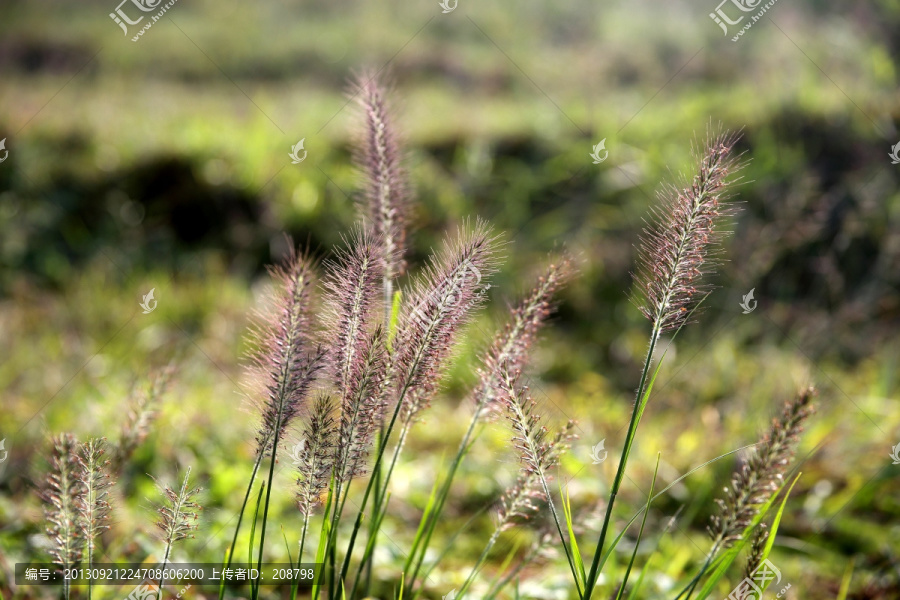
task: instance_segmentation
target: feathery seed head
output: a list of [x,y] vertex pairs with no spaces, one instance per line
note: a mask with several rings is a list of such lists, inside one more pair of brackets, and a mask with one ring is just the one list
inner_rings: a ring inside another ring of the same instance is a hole
[[81,445],[80,452],[76,457],[80,468],[79,477],[83,491],[77,502],[77,507],[81,517],[81,523],[91,556],[97,538],[109,527],[108,521],[111,508],[109,501],[109,489],[113,484],[109,472],[110,460],[105,458],[107,447],[106,438],[93,438]]
[[759,509],[782,485],[784,475],[794,454],[805,421],[814,411],[813,399],[817,392],[812,386],[799,392],[795,398],[786,402],[781,417],[773,420],[770,430],[752,451],[751,455],[740,471],[734,474],[731,487],[725,489],[724,497],[716,500],[721,514],[712,516],[709,533],[717,542],[727,547],[740,539],[744,530],[752,521]]
[[416,398],[420,406],[426,405],[440,378],[457,335],[468,321],[474,309],[482,303],[484,294],[488,287],[487,279],[496,269],[495,251],[497,239],[483,222],[479,221],[470,230],[464,226],[454,241],[445,243],[444,249],[432,261],[415,283],[410,293],[405,298],[401,309],[400,326],[395,342],[390,382],[395,385],[398,396],[406,392],[406,399]]
[[112,471],[119,472],[146,438],[155,419],[160,401],[168,390],[175,372],[175,363],[172,362],[165,367],[152,375],[146,389],[140,389],[134,395],[119,437],[119,441],[114,453]]
[[574,433],[575,422],[570,420],[564,427],[551,436],[540,415],[536,412],[537,404],[528,394],[528,388],[518,384],[519,372],[511,373],[503,367],[498,392],[506,407],[506,412],[513,434],[511,441],[518,454],[521,470],[514,485],[503,494],[499,513],[501,530],[512,526],[517,519],[527,519],[538,511],[540,506],[548,500],[543,482],[551,480],[550,470],[559,464],[560,459],[577,437]]
[[249,370],[253,379],[260,382],[264,390],[260,408],[262,423],[257,436],[258,452],[268,454],[272,452],[275,438],[283,439],[285,430],[303,408],[318,372],[324,365],[325,349],[314,346],[313,339],[311,308],[314,283],[314,270],[311,261],[293,251],[291,244],[292,251],[281,266],[269,269],[278,286],[274,294],[273,308],[263,315],[257,315],[256,329],[251,334],[257,348],[250,355]]
[[169,487],[159,489],[165,501],[156,507],[159,518],[156,525],[163,533],[163,539],[168,546],[185,539],[194,537],[193,532],[199,527],[196,523],[201,506],[194,501],[194,497],[202,491],[201,487],[189,488],[189,479],[192,468],[188,468],[180,488],[176,490]]
[[387,93],[376,73],[365,73],[358,77],[351,91],[360,106],[364,123],[355,152],[355,161],[362,174],[364,187],[365,213],[376,234],[383,238],[386,278],[392,279],[402,274],[405,268],[404,260],[410,193],[406,170],[403,165],[405,156],[401,148],[398,135],[394,127],[392,109],[386,97]]
[[662,207],[654,211],[658,222],[654,227],[645,230],[639,253],[639,268],[635,280],[643,295],[638,301],[640,309],[661,333],[677,329],[684,324],[696,299],[709,289],[709,285],[702,282],[703,275],[713,271],[716,264],[717,243],[723,234],[718,225],[721,220],[733,214],[734,209],[723,202],[728,198],[727,187],[735,181],[729,177],[742,167],[731,152],[739,137],[729,134],[708,137],[703,154],[697,157],[701,165],[689,186],[681,190],[671,189],[668,197],[662,197]]
[[365,474],[365,463],[374,434],[383,417],[387,361],[384,332],[379,324],[371,336],[362,339],[360,346],[361,363],[351,379],[341,402],[341,416],[336,459],[337,480],[343,482]]
[[321,395],[317,399],[304,428],[303,435],[304,445],[299,467],[297,498],[298,508],[305,517],[309,517],[317,506],[321,504],[322,493],[328,486],[334,464],[334,452],[338,432],[333,415],[335,408],[334,402],[328,395]]
[[554,309],[554,294],[574,276],[574,270],[571,257],[563,255],[549,265],[544,273],[538,280],[532,290],[511,312],[511,318],[502,331],[497,334],[490,348],[483,358],[481,367],[478,369],[479,381],[473,394],[478,412],[485,410],[499,412],[503,409],[498,392],[498,385],[502,367],[514,372],[522,369],[538,333]]
[[381,317],[382,285],[385,269],[381,240],[360,228],[346,241],[348,248],[337,252],[337,258],[326,263],[328,274],[325,283],[326,296],[325,325],[330,330],[329,377],[333,386],[342,397],[348,394],[352,380],[358,379],[360,371],[366,363],[365,348],[367,337]]
[[748,555],[745,567],[745,576],[752,579],[752,575],[762,563],[765,546],[770,534],[768,527],[765,522],[761,522],[753,532],[753,536],[750,545],[750,551]]
[[84,493],[84,486],[80,478],[80,469],[77,455],[78,443],[73,434],[65,433],[53,438],[49,461],[49,470],[44,488],[41,491],[41,498],[46,503],[45,510],[47,525],[46,531],[53,544],[50,551],[55,563],[68,567],[80,561],[83,553],[82,523],[78,508]]

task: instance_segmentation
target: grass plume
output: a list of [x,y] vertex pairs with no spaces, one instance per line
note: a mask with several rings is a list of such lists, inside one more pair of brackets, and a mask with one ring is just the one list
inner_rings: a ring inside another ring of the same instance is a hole
[[576,424],[571,420],[552,436],[542,421],[542,417],[538,414],[536,401],[528,395],[528,388],[518,383],[519,373],[512,373],[503,365],[497,393],[502,400],[513,435],[510,441],[517,454],[521,469],[514,484],[502,495],[498,512],[498,523],[459,594],[460,598],[465,594],[502,532],[513,526],[519,521],[531,519],[545,503],[550,509],[570,563],[571,559],[554,505],[548,483],[552,477],[549,471],[559,464],[559,460],[576,437],[573,431]]
[[[198,527],[197,523],[198,515],[202,508],[193,498],[203,489],[199,487],[192,488],[188,486],[192,468],[188,467],[181,485],[177,490],[167,486],[160,489],[163,499],[163,503],[157,506],[158,519],[156,523],[157,528],[161,531],[165,545],[164,556],[161,570],[165,570],[173,548],[175,544],[186,539],[194,537],[194,532]],[[159,580],[159,589],[164,590],[164,579]]]
[[503,369],[514,372],[521,370],[525,365],[530,350],[538,333],[555,308],[554,301],[555,294],[574,276],[574,268],[570,257],[563,255],[556,258],[539,278],[530,293],[523,298],[511,311],[511,318],[494,340],[490,348],[482,358],[482,364],[478,370],[479,380],[472,394],[476,407],[476,416],[480,416],[483,409],[502,412],[503,408],[499,389]]
[[523,368],[539,332],[554,309],[554,294],[568,282],[575,273],[570,257],[562,255],[553,260],[538,279],[532,289],[510,312],[509,321],[497,334],[489,348],[484,354],[477,372],[478,380],[471,394],[474,404],[474,410],[468,428],[458,447],[456,455],[439,489],[434,511],[423,515],[419,528],[425,533],[415,539],[403,572],[410,573],[409,584],[411,589],[414,585],[449,494],[451,485],[460,465],[476,434],[476,426],[487,412],[502,413],[503,409],[498,390],[502,375],[501,369],[505,364],[514,370]]
[[[79,476],[83,493],[76,501],[80,515],[80,520],[86,544],[88,569],[93,563],[96,544],[103,531],[109,529],[109,516],[111,511],[109,489],[113,484],[109,472],[110,460],[105,458],[107,450],[107,444],[104,438],[93,438],[81,445],[77,457],[80,469]],[[92,581],[88,581],[88,598],[92,596]]]
[[[364,212],[376,235],[383,240],[382,253],[384,260],[384,281],[389,282],[405,272],[406,230],[409,218],[410,191],[404,161],[404,155],[393,120],[393,112],[387,97],[387,90],[376,73],[365,73],[358,77],[352,91],[362,113],[363,123],[354,154],[355,161],[362,174],[364,203]],[[389,304],[392,293],[386,287],[385,298]]]
[[322,368],[324,351],[314,346],[312,317],[313,291],[315,283],[313,264],[291,247],[291,251],[281,265],[270,269],[270,274],[275,281],[276,290],[273,294],[273,306],[268,313],[257,317],[257,326],[253,334],[256,348],[250,355],[250,372],[262,382],[263,391],[260,409],[262,421],[257,437],[258,454],[263,455],[274,454],[277,440],[282,439],[286,429],[303,408],[316,374]]
[[316,400],[302,435],[303,447],[300,457],[298,485],[296,497],[299,510],[307,521],[312,514],[314,509],[321,504],[321,496],[328,485],[332,472],[336,442],[337,428],[333,415],[335,408],[334,399],[323,393]]
[[365,458],[382,415],[384,385],[387,365],[386,341],[381,322],[381,288],[385,272],[385,265],[380,248],[382,244],[362,229],[348,240],[348,249],[338,251],[337,259],[326,264],[329,274],[326,281],[325,322],[331,332],[328,357],[331,385],[339,399],[341,411],[339,441],[335,458],[337,485],[363,474]]
[[[81,477],[81,468],[77,457],[78,443],[74,435],[65,432],[53,438],[46,483],[41,495],[45,503],[46,530],[51,542],[50,552],[55,563],[61,565],[63,569],[70,567],[81,561],[83,555],[84,541],[82,530],[81,514],[78,509],[84,494],[84,484]],[[64,580],[63,592],[66,599],[70,596],[70,584]]]
[[152,375],[146,389],[141,388],[134,394],[127,412],[111,462],[111,468],[113,472],[119,473],[128,462],[136,450],[145,440],[156,417],[161,398],[165,395],[169,388],[175,372],[175,366],[173,362]]
[[710,288],[702,279],[716,268],[717,262],[717,243],[724,234],[719,222],[733,214],[733,206],[725,203],[729,196],[729,186],[734,183],[733,175],[742,166],[731,152],[739,138],[731,133],[708,138],[704,150],[695,157],[700,167],[689,185],[680,190],[674,187],[661,197],[661,206],[653,211],[657,219],[656,225],[644,231],[639,254],[639,267],[635,280],[640,291],[639,308],[661,333],[676,330],[684,323],[695,301]]
[[755,447],[742,467],[732,478],[731,487],[725,488],[723,497],[716,500],[721,513],[713,516],[708,530],[714,541],[712,555],[722,548],[727,548],[740,539],[745,528],[749,525],[759,509],[783,483],[784,475],[794,455],[804,423],[814,410],[813,401],[817,391],[810,387],[800,391],[794,398],[786,402],[781,416],[773,421],[768,432]]
[[473,310],[483,302],[488,278],[495,271],[497,239],[484,222],[478,220],[473,228],[462,226],[455,240],[446,244],[413,285],[402,307],[401,325],[395,345],[396,350],[392,367],[396,398],[402,401],[411,399],[410,392],[415,392],[419,405],[425,405],[429,396],[433,393],[446,366],[446,361],[456,338],[470,317]]

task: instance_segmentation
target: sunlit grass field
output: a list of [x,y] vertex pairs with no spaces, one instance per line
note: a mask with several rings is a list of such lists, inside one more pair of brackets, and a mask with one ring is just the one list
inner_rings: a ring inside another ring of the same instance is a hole
[[[896,7],[888,2],[855,9],[785,2],[734,44],[708,18],[713,6],[673,3],[461,4],[448,16],[433,2],[415,4],[182,2],[135,44],[108,18],[113,2],[16,4],[0,9],[0,129],[10,156],[0,167],[0,352],[1,432],[10,458],[0,465],[0,592],[6,600],[53,596],[58,590],[13,585],[14,563],[48,559],[38,496],[50,434],[71,430],[81,438],[118,435],[130,396],[154,371],[174,360],[176,376],[148,438],[116,484],[113,527],[105,539],[109,558],[159,556],[152,475],[171,485],[191,465],[205,509],[196,538],[177,548],[176,560],[221,563],[254,457],[255,418],[240,396],[249,313],[261,306],[270,282],[263,268],[284,249],[283,232],[324,259],[356,220],[359,178],[349,159],[358,115],[345,90],[353,71],[389,64],[416,191],[410,261],[413,268],[464,218],[484,217],[504,236],[503,263],[490,288],[488,305],[469,326],[438,399],[413,431],[392,483],[390,507],[373,565],[376,597],[395,598],[405,557],[432,487],[466,430],[474,366],[512,301],[527,289],[548,252],[564,247],[575,255],[579,271],[535,350],[531,390],[551,424],[577,419],[579,437],[557,473],[578,512],[604,508],[646,349],[647,325],[631,301],[635,243],[658,193],[691,169],[691,146],[712,127],[740,130],[746,166],[735,199],[741,203],[714,294],[669,349],[641,426],[615,515],[616,532],[643,506],[659,454],[658,490],[700,464],[757,441],[785,399],[812,382],[821,392],[797,455],[798,483],[789,499],[771,558],[792,586],[786,598],[835,598],[847,577],[847,598],[893,598],[900,586],[900,468],[889,455],[900,439],[898,388],[900,297],[900,176],[887,154],[898,139]],[[429,557],[453,547],[426,579],[426,597],[441,598],[462,584],[493,528],[493,506],[519,469],[500,421],[486,425],[463,464]],[[741,456],[732,455],[696,471],[653,504],[637,565],[647,565],[639,598],[674,598],[710,549],[705,527]],[[288,559],[283,539],[299,539],[292,466],[285,455],[276,472],[267,556],[274,562]],[[565,560],[557,551],[521,572],[520,598],[574,598]],[[507,556],[522,557],[538,536],[536,524],[504,533],[471,597],[502,575]],[[626,536],[599,580],[607,598],[633,551],[634,536]],[[604,138],[610,159],[594,165],[588,152]],[[294,166],[287,153],[302,138],[309,156]],[[144,315],[138,303],[152,287],[159,308]],[[611,459],[593,465],[591,449],[603,439]],[[752,287],[759,307],[745,315],[738,304]],[[719,589],[723,598],[742,576],[737,566]],[[121,598],[129,590],[100,586],[97,598]],[[585,518],[586,539],[596,539],[599,518]]]

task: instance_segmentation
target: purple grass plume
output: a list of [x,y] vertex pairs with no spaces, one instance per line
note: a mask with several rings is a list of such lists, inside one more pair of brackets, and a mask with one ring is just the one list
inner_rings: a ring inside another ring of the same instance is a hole
[[372,235],[363,230],[359,230],[345,242],[349,248],[345,250],[338,250],[336,259],[325,263],[328,274],[324,285],[326,292],[325,326],[330,330],[328,357],[330,379],[335,390],[342,396],[350,394],[365,360],[365,339],[376,324],[381,322],[382,300],[382,284],[385,268],[380,241],[375,241]]
[[391,382],[398,397],[404,400],[404,419],[408,422],[414,418],[417,412],[427,405],[438,384],[457,336],[468,322],[474,309],[482,303],[488,287],[487,279],[496,269],[495,253],[498,242],[487,225],[479,220],[473,228],[463,226],[455,240],[446,243],[443,249],[416,280],[401,306],[400,327],[393,344],[394,352],[391,373]]
[[336,457],[336,478],[342,482],[364,475],[366,471],[366,460],[373,441],[374,433],[383,420],[385,406],[384,399],[386,379],[387,357],[385,350],[385,333],[379,324],[371,335],[363,339],[360,350],[363,359],[350,382],[349,392],[342,397],[338,443]]
[[291,245],[291,252],[281,265],[269,270],[276,284],[273,306],[266,314],[257,315],[256,327],[252,335],[256,348],[250,355],[250,375],[264,387],[263,400],[259,402],[262,421],[257,437],[257,451],[265,456],[272,453],[276,438],[282,441],[286,429],[305,406],[311,389],[319,371],[323,368],[325,350],[315,344],[311,312],[315,282],[314,271],[311,261],[296,253]]
[[404,163],[404,156],[393,120],[392,109],[387,99],[387,91],[375,73],[366,73],[358,77],[352,88],[352,92],[360,107],[364,121],[354,158],[362,174],[365,201],[364,214],[379,238],[383,239],[382,250],[385,261],[385,278],[389,281],[403,274],[405,270],[406,232],[410,202],[410,188]]
[[326,280],[326,327],[331,331],[328,356],[329,376],[333,390],[338,397],[341,412],[338,443],[334,460],[336,479],[340,484],[365,473],[365,463],[375,430],[381,421],[383,413],[387,362],[386,341],[382,326],[383,305],[382,286],[385,270],[381,240],[361,229],[347,241],[348,249],[338,252],[337,259],[326,264],[329,274]]
[[800,391],[795,398],[786,402],[781,417],[773,420],[770,430],[754,448],[743,467],[733,476],[731,487],[724,490],[724,497],[716,500],[721,513],[713,516],[708,530],[714,541],[714,549],[730,546],[740,539],[745,529],[757,514],[761,505],[765,504],[781,486],[786,472],[798,445],[803,423],[814,411],[813,399],[817,391],[810,387]]
[[702,278],[716,267],[718,243],[723,235],[719,222],[733,214],[734,208],[723,202],[729,198],[728,189],[735,181],[731,176],[742,167],[732,153],[733,148],[739,138],[731,133],[709,137],[702,152],[697,156],[701,167],[689,186],[683,189],[671,188],[667,196],[660,196],[664,206],[655,210],[657,225],[645,230],[639,253],[639,267],[634,279],[642,293],[638,303],[642,312],[654,325],[655,331],[659,334],[678,329],[684,324],[697,298],[709,290],[709,285],[702,282]]
[[45,485],[41,492],[41,496],[45,503],[45,513],[47,524],[47,533],[52,543],[50,550],[54,562],[67,568],[81,561],[83,555],[84,543],[83,529],[79,507],[84,494],[84,484],[81,478],[81,467],[77,457],[78,443],[74,435],[65,432],[53,438],[49,461],[49,470]]
[[121,430],[118,443],[113,454],[111,471],[118,473],[122,470],[139,446],[143,443],[150,431],[152,425],[156,418],[161,398],[165,395],[169,388],[175,372],[175,363],[173,362],[152,375],[149,383],[145,389],[140,389],[134,394],[126,414],[126,418]]
[[511,319],[497,335],[489,349],[483,357],[478,371],[479,381],[472,395],[476,404],[476,411],[479,415],[484,411],[498,413],[504,408],[498,388],[500,384],[501,372],[504,368],[514,372],[522,369],[538,333],[555,309],[554,296],[559,289],[567,284],[575,273],[571,258],[567,256],[561,256],[551,263],[530,292],[511,312]]
[[108,445],[105,438],[93,438],[81,445],[76,458],[80,467],[79,477],[83,492],[76,502],[80,516],[81,526],[87,546],[88,558],[88,565],[92,564],[97,541],[103,532],[110,528],[109,519],[111,510],[109,490],[113,484],[109,471],[111,462],[106,456]]
[[199,487],[190,488],[189,483],[192,468],[188,468],[186,472],[180,488],[160,487],[160,492],[163,497],[163,502],[157,506],[156,511],[159,516],[155,526],[162,532],[163,540],[166,544],[166,551],[164,561],[169,559],[172,546],[177,542],[194,537],[194,533],[198,528],[197,521],[202,508],[194,499],[203,489]]
[[[165,549],[161,569],[163,573],[170,558],[174,545],[183,540],[195,537],[194,533],[198,528],[197,520],[202,507],[194,499],[203,489],[199,487],[191,488],[189,484],[191,469],[190,466],[186,472],[180,488],[176,490],[167,486],[159,489],[164,499],[163,503],[157,506],[158,519],[156,525],[162,533]],[[164,577],[159,579],[158,590],[164,590]]]
[[299,473],[297,483],[296,502],[301,513],[307,519],[311,516],[315,508],[321,505],[323,495],[329,484],[333,470],[338,429],[333,416],[335,409],[334,399],[322,393],[316,400],[302,432],[302,450],[298,467]]
[[577,437],[574,433],[575,422],[570,420],[563,428],[551,435],[537,409],[537,402],[528,395],[528,387],[518,384],[519,373],[510,373],[508,369],[503,369],[498,391],[506,408],[506,415],[513,433],[511,441],[517,453],[521,468],[515,484],[504,493],[499,511],[500,529],[512,527],[519,520],[528,519],[538,512],[541,506],[549,501],[547,483],[551,478],[550,471],[559,464],[559,460]]

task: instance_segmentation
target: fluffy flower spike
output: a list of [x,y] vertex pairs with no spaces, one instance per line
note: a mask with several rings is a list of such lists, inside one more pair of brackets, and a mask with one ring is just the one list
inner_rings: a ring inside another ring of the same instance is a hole
[[634,279],[643,295],[638,301],[640,309],[660,333],[676,330],[684,324],[695,300],[710,288],[702,282],[703,276],[713,270],[717,262],[717,243],[723,234],[718,225],[721,220],[733,214],[733,208],[723,202],[729,198],[727,190],[734,181],[731,177],[741,166],[731,152],[739,137],[734,135],[725,134],[708,138],[704,150],[697,157],[701,167],[689,186],[681,190],[672,188],[667,196],[662,197],[663,206],[655,211],[658,223],[653,227],[645,230],[639,253],[640,266]]

